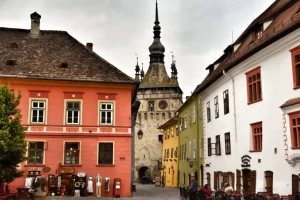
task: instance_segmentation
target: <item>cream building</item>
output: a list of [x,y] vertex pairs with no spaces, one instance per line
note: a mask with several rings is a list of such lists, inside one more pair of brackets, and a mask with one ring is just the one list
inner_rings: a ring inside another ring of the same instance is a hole
[[156,4],[156,11],[154,31],[154,40],[149,48],[150,54],[150,65],[145,75],[142,67],[141,72],[137,62],[136,70],[136,79],[141,81],[137,96],[138,100],[141,102],[135,126],[135,136],[134,140],[135,148],[134,172],[136,181],[139,182],[140,178],[144,176],[151,176],[160,175],[159,163],[161,162],[162,148],[162,132],[156,128],[175,115],[175,111],[182,105],[182,91],[179,86],[177,79],[177,71],[174,59],[171,66],[172,71],[170,78],[166,71],[164,63],[164,55],[165,49],[160,40],[160,33],[161,28],[159,24],[157,2]]

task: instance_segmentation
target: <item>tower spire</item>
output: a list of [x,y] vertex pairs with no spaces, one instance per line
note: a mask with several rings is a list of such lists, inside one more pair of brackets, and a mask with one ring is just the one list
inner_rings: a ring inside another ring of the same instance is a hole
[[141,80],[143,80],[144,76],[143,64],[142,62],[142,67],[140,75],[141,75]]
[[150,63],[157,62],[164,63],[164,55],[165,49],[163,45],[161,44],[160,39],[161,28],[159,24],[160,24],[158,16],[158,5],[157,0],[156,1],[155,19],[154,25],[155,24],[153,28],[154,38],[153,36],[154,40],[153,42],[149,48],[150,54]]
[[139,80],[138,81],[140,80],[140,75],[139,71],[140,73],[140,68],[138,64],[138,58],[137,54],[135,54],[137,57],[137,63],[135,69],[136,73],[135,76],[135,80]]

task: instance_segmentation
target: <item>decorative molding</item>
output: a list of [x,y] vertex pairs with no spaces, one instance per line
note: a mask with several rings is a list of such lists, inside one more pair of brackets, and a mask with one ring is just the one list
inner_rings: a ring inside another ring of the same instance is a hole
[[295,153],[297,154],[293,154],[289,157],[287,157],[289,158],[285,160],[293,167],[298,163],[296,162],[300,162],[300,153]]

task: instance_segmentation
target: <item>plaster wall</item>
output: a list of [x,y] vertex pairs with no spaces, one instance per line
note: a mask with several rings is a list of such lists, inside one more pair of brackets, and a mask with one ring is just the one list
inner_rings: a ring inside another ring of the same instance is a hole
[[[300,150],[292,150],[291,147],[289,120],[286,113],[300,110],[300,106],[295,106],[289,107],[283,110],[279,108],[286,100],[300,96],[300,90],[293,90],[292,65],[290,50],[300,45],[300,30],[298,29],[252,56],[228,72],[227,75],[233,77],[235,84],[235,94],[237,125],[237,140],[234,139],[234,118],[232,110],[233,104],[232,92],[229,92],[230,112],[227,116],[223,116],[221,111],[219,119],[214,119],[214,113],[212,110],[212,121],[207,123],[206,113],[204,114],[205,122],[204,126],[205,140],[205,149],[207,149],[207,138],[215,134],[229,132],[231,133],[231,155],[224,155],[224,139],[221,134],[221,142],[222,156],[207,156],[207,150],[205,150],[205,163],[211,163],[210,167],[206,167],[206,172],[211,172],[211,183],[213,183],[213,171],[234,172],[238,169],[242,170],[241,163],[241,157],[244,155],[250,155],[251,159],[250,164],[250,170],[256,170],[256,192],[261,192],[265,191],[265,179],[264,171],[269,170],[273,172],[273,193],[278,193],[281,195],[287,195],[292,193],[292,174],[300,174],[298,163],[294,168],[285,159],[290,157],[293,154],[299,154]],[[262,92],[262,101],[248,105],[247,98],[247,90],[246,77],[245,73],[259,66],[261,67]],[[232,90],[232,85],[231,80],[223,76],[205,91],[201,96],[203,99],[203,110],[205,111],[206,101],[212,101],[217,94],[221,95],[223,91],[227,89]],[[250,124],[262,121],[263,127],[263,146],[262,152],[250,152],[252,149],[251,131]]]
[[[20,103],[20,107],[22,114],[22,124],[28,128],[25,137],[26,141],[43,141],[46,146],[44,153],[43,164],[27,164],[27,162],[21,163],[19,169],[24,171],[25,176],[14,181],[10,186],[12,192],[16,192],[16,188],[20,187],[24,187],[25,181],[29,168],[39,168],[50,167],[51,171],[47,173],[41,172],[46,178],[48,174],[53,174],[57,175],[59,167],[70,168],[75,168],[75,173],[84,171],[88,176],[92,176],[95,182],[95,176],[99,173],[103,178],[102,184],[103,188],[102,196],[112,196],[113,178],[122,178],[121,188],[121,196],[131,196],[131,150],[132,146],[131,141],[131,89],[127,86],[103,84],[87,83],[60,81],[52,81],[13,79],[0,79],[1,83],[9,84],[11,90],[15,91],[21,90],[22,98]],[[65,124],[65,103],[66,99],[77,101],[81,100],[80,119],[80,123],[71,125]],[[37,100],[46,100],[45,123],[39,124],[34,124],[30,122],[30,108],[32,99]],[[99,101],[111,102],[114,102],[114,121],[113,125],[99,125]],[[113,153],[113,164],[98,165],[98,142],[112,142],[114,146]],[[79,164],[64,164],[64,142],[79,142]],[[109,176],[111,179],[109,192],[104,192],[104,178]]]

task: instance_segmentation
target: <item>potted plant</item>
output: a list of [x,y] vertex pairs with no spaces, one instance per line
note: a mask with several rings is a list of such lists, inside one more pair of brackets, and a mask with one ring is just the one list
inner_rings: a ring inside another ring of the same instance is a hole
[[32,188],[34,191],[33,193],[34,199],[38,199],[42,200],[46,198],[47,194],[45,189],[46,183],[45,179],[42,176],[40,179],[40,177],[36,179],[32,184]]

